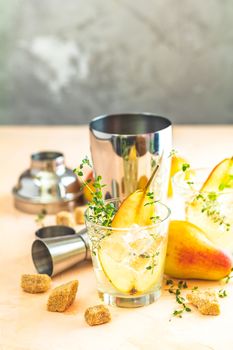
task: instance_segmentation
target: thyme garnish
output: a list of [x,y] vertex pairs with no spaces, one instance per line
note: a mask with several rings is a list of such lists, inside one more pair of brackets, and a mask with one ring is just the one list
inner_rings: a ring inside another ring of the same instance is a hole
[[47,214],[47,213],[46,209],[42,209],[41,212],[38,213],[35,219],[35,222],[42,227],[44,227],[44,220]]
[[151,167],[152,169],[155,168],[155,167],[157,164],[156,158],[155,160],[152,156],[151,158]]
[[102,184],[102,176],[97,176],[93,183],[94,191],[90,188],[89,183],[92,180],[84,180],[83,175],[84,177],[83,170],[84,166],[89,166],[87,167],[93,168],[88,158],[86,156],[82,161],[78,168],[75,168],[73,171],[80,179],[82,183],[82,187],[87,187],[92,195],[92,200],[88,204],[88,219],[92,222],[99,225],[109,227],[111,223],[116,212],[116,209],[113,203],[106,203],[104,199],[103,200],[102,188],[107,185]]
[[194,198],[198,201],[202,201],[202,207],[201,212],[206,214],[209,218],[210,217],[213,222],[223,226],[227,232],[228,231],[230,230],[230,223],[227,222],[227,217],[224,215],[222,215],[219,209],[218,196],[218,194],[214,192],[210,192],[208,193],[200,193]]
[[177,288],[175,286],[174,281],[170,279],[166,281],[166,285],[169,286],[168,292],[171,294],[174,294],[176,298],[176,302],[180,305],[179,309],[174,310],[172,315],[176,317],[182,318],[183,313],[186,312],[191,312],[191,308],[190,308],[187,306],[185,298],[182,295],[182,290],[188,288],[187,282],[185,281],[180,280],[178,283]]
[[221,298],[223,298],[227,297],[227,293],[226,290],[222,289],[221,288],[218,292],[218,296]]
[[[154,200],[154,192],[147,192],[146,196],[147,196],[149,201],[144,204],[144,206],[153,205],[158,202],[158,200]],[[150,219],[151,220],[153,224],[157,223],[157,222],[160,218],[160,216],[158,215],[154,215],[156,216],[151,216]]]
[[[85,166],[92,168],[92,165],[87,157],[82,160],[82,161],[78,168],[74,168],[73,172],[78,176],[82,183],[82,187],[87,187],[92,194],[92,198],[88,205],[87,217],[92,223],[107,227],[110,227],[114,216],[116,212],[116,209],[114,203],[109,203],[104,200],[102,190],[105,186],[102,182],[102,176],[97,176],[94,181],[92,185],[94,188],[94,190],[91,189],[89,185],[90,179],[84,180],[83,175],[84,177],[83,170]],[[103,239],[111,234],[109,230],[102,230],[98,230],[98,234],[97,236],[94,229],[91,239],[92,243],[92,251],[93,255],[96,255],[96,250],[100,249],[100,244]]]
[[233,175],[231,174],[229,174],[224,182],[220,183],[219,188],[218,186],[219,191],[223,191],[226,188],[232,188],[233,186]]
[[150,258],[151,263],[146,268],[147,270],[151,270],[152,275],[154,273],[154,269],[157,265],[157,257],[160,253],[158,251],[156,252],[151,255],[148,255],[145,257]]
[[182,166],[182,171],[184,172],[188,169],[190,168],[190,164],[188,163],[183,163]]
[[189,185],[193,185],[195,183],[192,181],[187,181],[186,183]]
[[150,220],[153,222],[151,223],[155,223],[154,224],[158,222],[159,219],[160,221],[160,216],[157,215],[155,216],[150,217]]
[[146,203],[144,206],[148,205],[149,204],[153,204],[154,202],[154,192],[147,192],[147,194],[146,195],[151,202]]
[[233,272],[233,268],[231,268],[231,271],[227,277],[226,275],[225,283],[228,284],[229,282],[233,277],[233,275],[230,274]]
[[179,152],[177,150],[173,149],[172,149],[169,154],[168,157],[169,158],[174,156]]

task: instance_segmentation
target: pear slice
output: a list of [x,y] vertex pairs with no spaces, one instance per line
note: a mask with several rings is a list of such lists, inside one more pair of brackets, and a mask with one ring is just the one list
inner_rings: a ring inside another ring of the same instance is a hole
[[150,178],[143,189],[139,189],[134,192],[127,197],[121,204],[112,222],[112,227],[116,228],[117,227],[125,228],[130,227],[135,224],[137,224],[140,226],[147,226],[152,224],[153,222],[150,218],[154,216],[155,208],[154,204],[148,205],[144,205],[150,202],[149,198],[147,197],[147,193],[157,171],[159,166],[156,166]]
[[[98,257],[105,275],[113,286],[119,291],[130,295],[143,293],[148,291],[157,283],[159,283],[162,278],[166,253],[166,238],[160,237],[154,241],[148,234],[148,238],[144,238],[143,241],[139,239],[133,242],[128,243],[124,233],[120,232],[113,232],[110,236],[106,236],[101,242],[98,252]],[[140,251],[143,247],[147,247],[143,254],[136,255],[135,252]],[[156,256],[153,258],[154,268],[149,268],[152,264],[152,258],[154,254]]]
[[222,161],[218,164],[215,167],[211,172],[203,185],[201,189],[201,192],[205,191],[206,192],[217,192],[221,191],[225,192],[230,190],[228,189],[233,189],[233,157],[231,158],[227,158]]

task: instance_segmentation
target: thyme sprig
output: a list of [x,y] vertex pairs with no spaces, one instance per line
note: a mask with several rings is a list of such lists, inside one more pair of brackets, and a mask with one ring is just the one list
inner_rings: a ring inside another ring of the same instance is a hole
[[37,215],[35,219],[35,222],[42,227],[44,227],[44,220],[47,214],[47,213],[46,209],[42,209]]
[[183,163],[182,166],[182,171],[184,172],[188,169],[190,169],[190,164],[188,163]]
[[227,293],[226,290],[222,289],[221,288],[218,292],[218,294],[219,298],[223,298],[227,297]]
[[147,270],[151,270],[152,275],[154,272],[154,270],[158,263],[157,258],[159,256],[160,252],[158,251],[156,251],[156,252],[150,255],[146,256],[146,257],[150,258],[150,266],[149,264],[146,268]]
[[193,185],[195,183],[192,181],[187,181],[186,183],[189,185]]
[[199,193],[195,198],[196,200],[201,202],[202,206],[201,212],[206,214],[213,222],[218,224],[223,227],[227,231],[231,230],[230,229],[230,224],[227,220],[227,217],[224,215],[222,215],[219,209],[218,194],[214,192],[211,192],[207,193]]
[[232,272],[233,272],[233,268],[231,268],[231,271],[227,277],[226,275],[225,282],[227,285],[229,282],[233,277]]
[[169,286],[168,292],[175,295],[176,301],[179,305],[180,306],[179,308],[174,310],[172,314],[173,316],[181,318],[184,312],[189,312],[193,311],[187,306],[185,298],[182,295],[182,290],[188,288],[187,282],[182,280],[178,281],[177,288],[175,285],[173,280],[170,279],[166,281],[166,285]]
[[219,191],[222,191],[227,188],[232,188],[233,186],[233,175],[231,174],[229,174],[225,180],[224,182],[220,183],[219,188],[218,186]]
[[172,157],[171,158],[177,154],[179,152],[175,149],[172,149],[169,154],[168,157],[168,158]]
[[73,169],[73,171],[78,177],[82,183],[82,187],[87,187],[90,192],[91,192],[92,196],[92,200],[88,204],[89,211],[87,211],[88,219],[92,222],[99,225],[109,227],[111,223],[116,212],[116,207],[115,209],[114,203],[109,203],[104,200],[102,190],[106,185],[102,184],[102,177],[98,175],[94,180],[93,184],[94,190],[89,186],[90,179],[84,181],[84,177],[83,170],[86,165],[92,169],[92,165],[86,156],[82,161],[78,168]]
[[151,202],[147,202],[145,205],[145,206],[151,204],[155,203],[154,202],[154,192],[147,192],[146,196],[147,196],[150,201]]
[[[157,204],[155,203],[159,202],[158,200],[154,200],[154,192],[147,192],[146,195],[147,199],[148,197],[148,202],[147,202],[143,205],[146,206]],[[153,224],[157,223],[160,218],[160,216],[158,215],[153,215],[155,216],[151,216],[150,219]]]

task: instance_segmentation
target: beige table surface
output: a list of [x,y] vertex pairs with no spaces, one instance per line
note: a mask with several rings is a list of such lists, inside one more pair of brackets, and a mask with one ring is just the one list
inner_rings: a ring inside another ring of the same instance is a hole
[[[118,350],[159,349],[157,350],[176,349],[200,350],[204,349],[233,350],[233,282],[226,286],[229,296],[221,301],[222,314],[218,317],[202,316],[195,310],[191,313],[186,313],[182,319],[173,319],[169,321],[172,312],[176,306],[174,297],[164,290],[162,296],[156,303],[146,307],[135,309],[129,309],[111,308],[112,316],[112,322],[102,326],[90,327],[85,323],[83,315],[86,308],[99,302],[97,295],[94,275],[90,264],[85,264],[60,275],[53,279],[53,286],[77,278],[80,283],[76,301],[69,311],[63,314],[47,312],[46,307],[48,293],[37,295],[31,295],[21,291],[19,282],[21,274],[35,272],[30,255],[31,245],[34,239],[34,232],[36,228],[35,216],[24,214],[14,209],[12,201],[11,190],[21,172],[28,167],[30,154],[40,150],[58,150],[64,152],[67,165],[73,168],[78,164],[82,157],[89,153],[88,128],[74,126],[62,127],[0,127],[0,289],[0,350],[12,349],[19,350],[48,350],[73,349]],[[233,126],[174,126],[174,147],[187,157],[194,166],[212,166],[225,157],[232,155],[233,147]],[[210,286],[220,288],[220,283],[193,282],[189,285]],[[54,217],[48,217],[46,223],[54,222]]]

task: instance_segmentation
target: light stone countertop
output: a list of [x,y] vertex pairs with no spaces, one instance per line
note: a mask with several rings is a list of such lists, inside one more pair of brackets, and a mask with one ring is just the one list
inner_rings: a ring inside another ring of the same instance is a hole
[[[36,127],[0,127],[0,158],[1,162],[0,181],[0,292],[0,350],[7,350],[85,350],[89,349],[102,350],[174,350],[200,350],[204,349],[225,350],[233,350],[233,289],[232,282],[227,285],[228,297],[221,300],[221,315],[217,317],[202,316],[195,310],[190,313],[186,313],[182,319],[173,318],[169,321],[172,311],[177,307],[173,295],[163,291],[162,297],[152,305],[136,309],[123,309],[111,307],[112,319],[111,323],[97,327],[90,327],[85,323],[83,315],[86,308],[99,302],[97,295],[94,275],[90,264],[84,264],[59,275],[53,279],[53,286],[77,278],[80,283],[76,301],[66,314],[47,312],[46,307],[48,293],[37,295],[26,294],[20,289],[20,277],[22,273],[33,273],[34,269],[30,254],[31,245],[34,239],[34,234],[36,227],[35,216],[24,214],[14,209],[11,192],[20,173],[28,167],[30,154],[40,150],[58,150],[65,153],[67,166],[73,168],[78,164],[82,157],[89,154],[88,128],[84,126]],[[212,166],[225,157],[232,155],[233,145],[233,126],[174,126],[174,147],[195,166]],[[193,282],[189,286],[195,285],[222,288],[219,283]],[[51,216],[46,219],[48,223],[52,223],[55,218]]]

